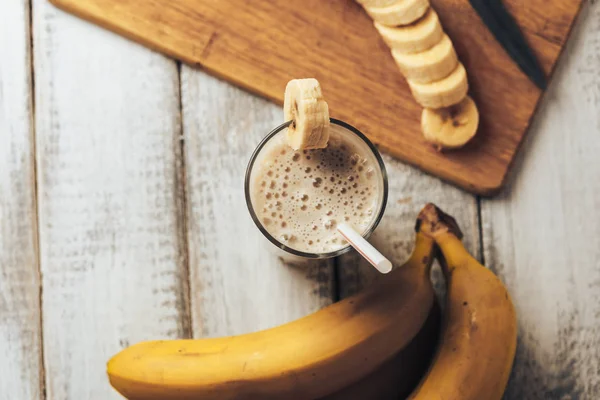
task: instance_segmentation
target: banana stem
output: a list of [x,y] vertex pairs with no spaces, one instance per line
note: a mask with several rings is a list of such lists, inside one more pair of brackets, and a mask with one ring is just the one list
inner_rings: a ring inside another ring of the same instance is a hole
[[435,241],[441,250],[437,252],[437,256],[445,276],[448,278],[454,267],[462,265],[470,255],[465,251],[461,241],[462,233],[454,218],[445,213],[432,203],[428,203],[421,211],[417,219],[416,231],[422,233]]

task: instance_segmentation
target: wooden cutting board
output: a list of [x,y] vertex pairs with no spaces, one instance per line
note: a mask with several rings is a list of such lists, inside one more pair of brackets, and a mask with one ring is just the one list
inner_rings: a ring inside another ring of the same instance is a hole
[[[478,104],[481,116],[480,130],[475,139],[462,150],[439,154],[424,142],[420,129],[421,108],[413,99],[387,48],[361,7],[351,0],[104,0],[50,0],[57,6],[189,64],[196,66],[282,105],[285,85],[292,78],[314,77],[320,80],[333,117],[344,120],[360,129],[381,148],[396,157],[477,194],[492,195],[500,189],[529,125],[539,100],[541,93],[516,66],[490,33],[466,0],[431,0],[468,73],[472,96]],[[506,5],[517,20],[547,73],[551,73],[581,6],[582,0],[505,0]]]

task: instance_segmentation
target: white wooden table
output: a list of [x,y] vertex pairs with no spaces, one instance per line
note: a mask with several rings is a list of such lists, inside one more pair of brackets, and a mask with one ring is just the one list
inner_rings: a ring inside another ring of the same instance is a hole
[[[288,267],[258,248],[258,236],[244,203],[242,181],[247,159],[260,138],[281,121],[281,108],[64,13],[42,0],[1,0],[0,5],[0,400],[119,399],[109,386],[104,372],[107,359],[125,346],[144,339],[213,336],[241,333],[272,326],[301,316],[359,289],[375,276],[354,254],[304,270]],[[430,200],[457,217],[469,248],[505,281],[515,301],[519,316],[518,352],[506,399],[600,399],[600,1],[588,1],[517,162],[511,181],[504,194],[491,200],[479,199],[386,156],[391,188],[387,213],[373,240],[395,263],[405,260],[412,246],[414,216]]]

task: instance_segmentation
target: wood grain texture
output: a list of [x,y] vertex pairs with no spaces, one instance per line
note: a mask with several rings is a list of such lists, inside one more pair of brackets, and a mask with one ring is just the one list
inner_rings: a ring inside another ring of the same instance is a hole
[[505,194],[493,201],[482,201],[484,252],[486,263],[503,279],[515,301],[519,320],[519,339],[516,360],[506,399],[564,399],[595,400],[600,392],[600,226],[600,164],[598,160],[600,147],[600,3],[595,2],[583,11],[581,20],[544,102],[525,148],[526,157],[521,157],[517,164],[519,171]]
[[0,396],[0,400],[25,399],[42,399],[42,370],[38,263],[37,259],[34,154],[34,140],[32,118],[32,103],[29,7],[28,1],[20,0],[1,4],[0,11]]
[[281,108],[255,97],[203,73],[183,66],[182,77],[182,97],[189,218],[188,216],[191,283],[191,297],[194,337],[210,337],[244,333],[274,326],[300,317],[331,303],[333,295],[333,270],[331,262],[316,262],[303,268],[287,265],[267,250],[271,243],[263,243],[261,234],[252,221],[245,203],[243,187],[245,170],[252,152],[262,138],[282,121]]
[[189,321],[185,303],[187,275],[180,243],[176,183],[180,172],[177,158],[180,130],[178,73],[174,62],[57,10],[44,0],[34,0],[34,42],[40,249],[43,290],[43,322],[47,399],[120,399],[109,385],[105,372],[107,360],[122,348],[142,340],[189,336]]
[[[479,231],[477,202],[475,197],[405,164],[399,162],[388,155],[383,155],[389,178],[389,193],[388,202],[384,217],[369,241],[397,267],[408,259],[414,247],[415,233],[414,228],[417,215],[426,203],[432,202],[456,218],[464,234],[463,241],[474,256],[479,258]],[[340,257],[337,263],[340,295],[343,298],[355,293],[382,276],[357,253],[353,251]],[[438,294],[444,294],[443,280],[440,269],[436,265],[433,270],[433,278]]]
[[[190,64],[199,66],[242,87],[282,104],[285,83],[293,78],[314,77],[320,80],[333,115],[354,125],[394,156],[474,192],[487,195],[494,194],[502,185],[540,97],[540,92],[520,71],[496,41],[466,0],[431,0],[454,43],[460,58],[467,68],[472,94],[479,106],[481,117],[480,131],[475,140],[459,151],[440,154],[425,142],[420,131],[421,108],[413,99],[388,50],[365,13],[355,2],[348,0],[323,1],[307,0],[299,8],[297,3],[283,0],[274,1],[120,0],[51,0],[58,6]],[[506,0],[507,5],[524,28],[526,36],[549,74],[569,32],[582,0]]]

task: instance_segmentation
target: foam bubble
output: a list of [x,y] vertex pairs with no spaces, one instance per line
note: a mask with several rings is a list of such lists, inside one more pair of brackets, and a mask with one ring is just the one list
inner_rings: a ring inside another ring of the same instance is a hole
[[329,219],[324,221],[323,226],[327,229],[334,229],[336,226],[337,225],[335,220],[333,219]]

